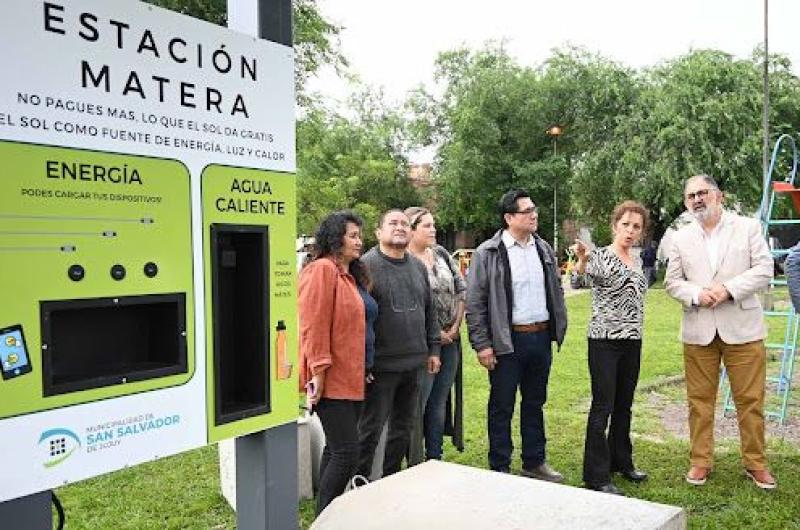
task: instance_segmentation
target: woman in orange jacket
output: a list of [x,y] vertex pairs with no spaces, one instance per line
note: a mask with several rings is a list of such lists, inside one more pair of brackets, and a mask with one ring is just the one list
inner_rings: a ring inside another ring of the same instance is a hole
[[369,293],[369,279],[366,268],[359,259],[362,250],[361,229],[363,222],[355,213],[340,210],[331,214],[323,220],[316,234],[316,258],[302,270],[299,281],[300,356],[300,385],[306,390],[310,403],[319,416],[327,440],[320,463],[317,513],[321,512],[332,500],[342,493],[355,471],[358,460],[358,442],[357,425],[363,403],[367,372],[374,346],[373,322],[377,316],[378,306]]

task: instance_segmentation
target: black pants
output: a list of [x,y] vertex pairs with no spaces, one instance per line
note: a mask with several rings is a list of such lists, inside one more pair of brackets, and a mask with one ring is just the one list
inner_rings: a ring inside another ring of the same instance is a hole
[[315,408],[322,424],[326,439],[326,443],[320,460],[319,482],[317,504],[317,515],[321,512],[326,506],[338,496],[343,493],[348,482],[355,473],[358,461],[358,435],[357,426],[362,407],[362,402],[358,401],[322,398]]
[[358,473],[366,477],[370,477],[375,450],[385,423],[389,420],[387,440],[383,464],[383,477],[399,471],[402,461],[408,450],[411,433],[417,412],[419,387],[417,369],[400,372],[373,372],[374,381],[367,386],[363,412],[358,425],[359,446]]
[[494,470],[509,470],[513,448],[511,432],[511,423],[514,412],[518,388],[521,395],[520,416],[520,432],[522,440],[522,449],[521,454],[523,467],[529,469],[540,465],[545,462],[546,441],[543,408],[547,398],[547,388],[552,360],[551,341],[548,330],[534,333],[522,333],[512,332],[513,352],[497,356],[497,364],[494,370],[489,371],[490,391],[487,410],[487,423],[489,439],[489,450],[488,457],[490,468]]
[[583,472],[583,480],[588,485],[603,485],[610,482],[610,473],[613,471],[634,469],[630,436],[631,408],[639,375],[641,354],[641,340],[590,339],[588,350],[588,360],[592,390],[592,401],[587,423]]

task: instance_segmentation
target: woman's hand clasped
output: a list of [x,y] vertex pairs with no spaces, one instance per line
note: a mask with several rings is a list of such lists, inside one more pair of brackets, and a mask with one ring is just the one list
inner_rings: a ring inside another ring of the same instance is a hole
[[448,345],[453,343],[453,339],[449,331],[444,330],[440,332],[440,336],[441,344],[444,345]]

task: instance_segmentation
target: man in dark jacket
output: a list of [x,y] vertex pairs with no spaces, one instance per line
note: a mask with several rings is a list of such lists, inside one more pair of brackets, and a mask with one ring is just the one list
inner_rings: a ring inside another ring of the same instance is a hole
[[790,249],[784,265],[787,279],[788,288],[791,300],[796,312],[800,312],[800,241]]
[[488,371],[491,390],[488,404],[489,466],[496,471],[509,472],[512,452],[511,425],[518,387],[521,394],[522,475],[554,482],[563,482],[563,476],[546,464],[545,449],[546,442],[543,412],[552,357],[551,343],[555,340],[560,348],[567,328],[566,310],[556,258],[550,245],[537,235],[538,210],[525,190],[512,190],[503,195],[499,203],[499,210],[504,228],[479,246],[471,262],[468,280],[466,314],[470,341],[481,363]]
[[406,251],[410,238],[409,220],[401,210],[390,210],[381,216],[377,233],[379,244],[364,255],[362,259],[369,269],[372,284],[371,293],[380,307],[375,326],[375,355],[371,375],[373,380],[367,385],[363,412],[359,422],[359,457],[358,474],[368,477],[383,426],[388,421],[388,434],[383,463],[383,476],[398,472],[408,448],[419,399],[418,370],[426,364],[428,372],[433,374],[439,371],[440,329],[436,318],[427,271],[424,264]]

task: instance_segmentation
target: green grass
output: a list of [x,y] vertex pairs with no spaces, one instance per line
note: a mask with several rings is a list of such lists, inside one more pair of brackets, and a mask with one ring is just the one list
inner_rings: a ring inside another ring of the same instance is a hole
[[[678,336],[681,309],[663,290],[655,289],[648,294],[640,389],[637,393],[633,427],[635,462],[650,474],[650,481],[639,486],[617,481],[629,496],[681,506],[688,511],[690,528],[719,528],[800,529],[800,451],[786,441],[768,439],[769,465],[780,481],[778,491],[761,492],[742,476],[736,438],[717,442],[715,472],[707,486],[696,489],[682,480],[688,465],[688,443],[667,431],[661,422],[661,401],[684,402],[683,384],[675,378],[682,373],[682,351]],[[235,528],[235,516],[219,493],[216,448],[208,447],[58,489],[67,513],[69,529],[124,528],[134,529],[165,528]],[[586,293],[568,298],[570,329],[562,350],[554,354],[546,414],[549,462],[565,474],[568,484],[580,486],[584,431],[590,394],[585,335],[590,299]],[[465,450],[462,454],[446,443],[445,460],[483,468],[487,467],[486,406],[489,380],[469,349],[465,354]],[[301,525],[305,529],[313,518],[313,502],[307,500],[300,505]],[[788,412],[798,415],[796,405]],[[514,468],[519,469],[518,451]]]

